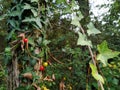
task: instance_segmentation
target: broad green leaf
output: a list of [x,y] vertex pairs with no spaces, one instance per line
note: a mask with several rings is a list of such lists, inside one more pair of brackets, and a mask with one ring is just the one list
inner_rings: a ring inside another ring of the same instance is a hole
[[97,48],[99,52],[99,54],[97,56],[97,60],[99,60],[104,64],[102,65],[107,66],[108,60],[108,59],[116,57],[120,54],[120,52],[116,51],[112,51],[112,50],[108,48],[107,43],[105,40],[104,42],[102,42],[99,46],[98,44]]
[[102,33],[97,29],[95,28],[93,23],[91,22],[87,25],[88,29],[87,32],[89,36],[93,34],[95,35],[96,34]]
[[6,19],[4,18],[8,15],[6,14],[0,16],[0,21],[4,19]]
[[91,71],[92,69],[92,74],[98,73],[97,72],[97,68],[93,65],[95,64],[89,63],[90,65]]
[[77,45],[87,46],[85,45],[92,47],[92,44],[90,40],[87,40],[87,39],[86,35],[79,32],[78,33],[79,37],[77,43]]
[[10,47],[6,47],[5,50],[6,53],[8,53],[12,50],[11,49]]
[[38,2],[40,0],[31,0],[31,2]]
[[66,1],[64,0],[56,0],[57,5],[58,4],[60,4]]
[[80,19],[80,18],[76,16],[75,16],[71,22],[71,24],[76,26],[80,27],[80,21],[79,23]]
[[30,63],[33,67],[36,63],[36,60],[32,59],[34,60],[30,60]]
[[43,47],[42,50],[39,55],[40,57],[44,57],[45,52]]
[[34,40],[31,38],[29,38],[29,42],[28,43],[34,47],[35,45]]
[[31,5],[27,3],[25,3],[25,5],[23,7],[24,11],[26,9],[32,9]]
[[92,71],[92,75],[97,81],[101,81],[104,85],[104,80],[102,76],[98,73],[96,66],[91,63],[89,63],[90,65],[90,67]]
[[32,12],[35,18],[38,14],[38,13],[35,9],[31,9]]
[[11,40],[10,39],[13,35],[15,31],[15,29],[10,30],[12,31],[7,35],[7,40]]
[[14,17],[19,16],[17,17],[21,18],[22,10],[21,11],[21,6],[22,5],[18,4],[17,5],[13,7],[9,13],[6,15]]
[[8,20],[8,22],[14,29],[19,30],[20,30],[19,25],[19,21],[12,19],[10,20]]
[[43,28],[42,27],[41,21],[39,17],[35,17],[37,18],[26,18],[21,22],[35,22],[38,27],[39,25],[39,28]]
[[76,26],[80,27],[80,22],[79,22],[83,17],[82,13],[80,11],[76,14],[78,14],[78,16],[74,16],[74,17],[71,22],[71,24]]
[[39,17],[36,17],[35,21],[36,23],[39,27],[39,28],[43,28],[42,27],[41,21]]
[[13,11],[7,15],[10,16],[14,16],[12,17],[16,16],[20,16],[22,14],[20,12],[16,10],[17,11]]
[[97,74],[92,74],[92,75],[96,80],[101,81],[104,85],[104,80],[102,76],[100,74],[96,73]]
[[81,20],[84,18],[84,17],[80,11],[78,12],[77,13],[80,21]]
[[45,0],[47,2],[50,0]]
[[116,85],[120,84],[119,83],[119,79],[115,78],[113,78],[113,83]]
[[63,8],[63,13],[67,13],[65,14],[71,13],[71,9],[68,7],[64,9]]
[[51,42],[50,40],[44,40],[43,43],[45,46]]
[[16,27],[15,20],[11,19],[12,20],[8,20],[8,22],[11,26],[15,28]]
[[22,22],[35,22],[35,18],[24,18],[26,19],[22,20]]
[[72,10],[75,6],[76,8],[76,4],[74,0],[72,0],[72,6],[71,4]]

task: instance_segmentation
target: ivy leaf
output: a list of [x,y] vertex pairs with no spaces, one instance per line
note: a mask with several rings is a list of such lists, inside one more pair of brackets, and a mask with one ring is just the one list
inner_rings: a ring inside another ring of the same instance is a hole
[[10,47],[6,47],[5,50],[6,53],[10,53],[11,49]]
[[71,22],[71,24],[76,26],[80,27],[79,17],[75,16]]
[[14,30],[13,28],[7,36],[7,40],[11,40],[9,39],[14,35],[15,29]]
[[76,14],[78,14],[78,16],[76,16],[72,19],[71,24],[76,26],[80,27],[80,22],[79,22],[83,17],[82,13],[80,11]]
[[96,66],[91,63],[89,63],[90,65],[90,67],[92,71],[92,75],[97,81],[101,81],[104,85],[104,80],[102,76],[97,72],[97,70]]
[[16,11],[13,11],[7,15],[10,16],[14,16],[12,17],[18,16],[22,15],[21,14],[17,9]]
[[4,18],[8,15],[6,14],[4,14],[0,16],[0,21],[4,19],[6,19]]
[[32,14],[33,12],[33,14],[35,18],[38,14],[38,13],[35,9],[31,9]]
[[65,2],[65,0],[56,0],[57,5],[58,4],[62,4],[60,3]]
[[27,3],[25,3],[25,5],[23,7],[24,11],[26,9],[32,9],[31,5]]
[[28,43],[34,47],[35,45],[34,40],[31,38],[29,38],[29,42]]
[[86,35],[79,32],[78,31],[79,39],[78,37],[77,45],[80,45],[85,46],[86,45],[92,47],[92,45],[91,41],[87,40],[87,39]]
[[92,34],[97,34],[102,33],[97,29],[95,28],[93,23],[91,22],[87,25],[88,29],[87,32],[89,36]]
[[31,0],[31,2],[38,2],[40,0]]
[[35,22],[35,18],[24,18],[26,19],[22,20],[22,22]]
[[79,15],[79,20],[82,20],[84,17],[81,12],[80,10],[78,13],[77,11],[78,17]]
[[97,56],[97,60],[99,60],[104,64],[102,65],[107,66],[108,60],[108,59],[116,57],[120,54],[120,52],[116,51],[112,51],[112,50],[108,48],[107,43],[105,40],[104,42],[102,42],[99,46],[98,44],[97,48],[99,52],[99,54]]
[[43,43],[45,46],[51,42],[50,40],[44,40]]
[[35,21],[36,23],[39,27],[39,28],[43,28],[42,27],[41,21],[39,17],[36,17]]

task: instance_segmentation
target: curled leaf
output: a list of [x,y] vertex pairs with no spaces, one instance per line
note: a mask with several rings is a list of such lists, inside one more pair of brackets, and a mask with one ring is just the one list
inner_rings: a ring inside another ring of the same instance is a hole
[[28,72],[29,73],[24,73],[23,76],[25,78],[32,79],[32,74]]
[[25,38],[25,33],[22,33],[17,36],[23,39]]
[[40,52],[40,50],[37,46],[34,51],[35,54],[39,54]]
[[51,76],[46,76],[43,80],[48,81],[52,81],[54,80],[49,77]]
[[63,80],[62,80],[59,85],[59,90],[65,90],[65,86],[66,87]]
[[35,72],[36,71],[39,70],[40,65],[38,64],[40,63],[36,63],[34,67]]
[[52,79],[55,80],[55,76],[56,75],[52,74]]

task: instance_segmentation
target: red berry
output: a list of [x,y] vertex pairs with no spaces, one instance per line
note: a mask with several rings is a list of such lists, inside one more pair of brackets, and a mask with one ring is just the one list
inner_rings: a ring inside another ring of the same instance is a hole
[[26,38],[22,40],[25,42],[23,43],[27,43],[28,41],[28,39]]
[[40,71],[44,71],[45,67],[44,69],[44,66],[41,65],[39,69]]

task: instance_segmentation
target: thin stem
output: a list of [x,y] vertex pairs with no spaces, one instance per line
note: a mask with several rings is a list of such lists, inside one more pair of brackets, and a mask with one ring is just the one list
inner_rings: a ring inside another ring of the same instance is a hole
[[[93,52],[90,46],[87,46],[89,51],[94,65],[95,65],[97,68],[96,63]],[[101,90],[105,90],[104,89],[103,85],[101,81],[98,81],[99,85],[100,83]],[[84,35],[85,33],[85,31],[81,25],[80,26],[81,31]],[[98,73],[98,72],[99,71],[95,72]]]

